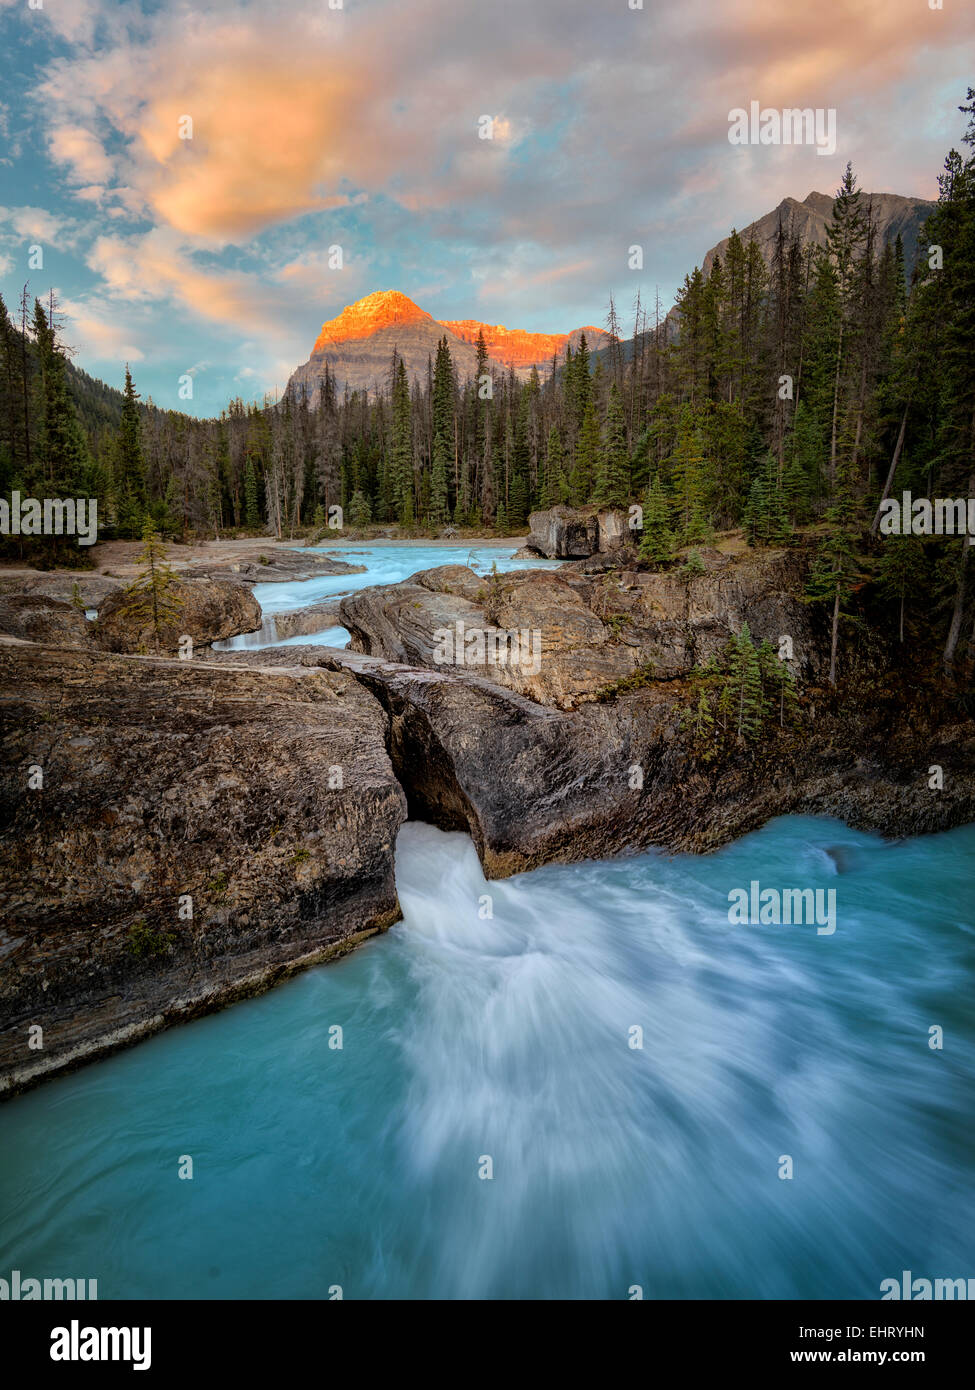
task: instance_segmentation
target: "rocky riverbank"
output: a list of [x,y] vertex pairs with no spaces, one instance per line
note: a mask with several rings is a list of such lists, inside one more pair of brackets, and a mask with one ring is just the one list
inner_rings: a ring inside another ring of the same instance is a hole
[[379,702],[351,675],[319,669],[254,669],[8,643],[0,646],[4,739],[0,802],[4,825],[2,877],[6,899],[0,936],[0,1088],[7,1091],[264,987],[294,970],[343,950],[398,917],[392,855],[406,803],[387,754],[388,719]]
[[[924,658],[875,637],[847,640],[841,690],[827,687],[828,635],[824,616],[802,599],[811,553],[802,544],[774,552],[701,548],[697,561],[652,574],[640,568],[625,534],[608,546],[606,526],[586,541],[593,551],[558,568],[482,576],[463,566],[437,566],[396,585],[359,590],[306,621],[345,625],[352,638],[348,651],[315,646],[221,652],[202,646],[189,661],[106,652],[77,639],[78,607],[51,596],[72,618],[30,630],[39,595],[3,596],[25,633],[0,642],[4,713],[3,880],[7,898],[0,952],[0,1090],[8,1093],[177,1021],[268,986],[283,975],[345,949],[397,918],[392,862],[397,830],[406,814],[470,833],[489,876],[504,876],[554,860],[596,859],[647,845],[706,852],[782,813],[828,814],[888,835],[913,834],[975,820],[975,726],[928,675]],[[753,743],[703,747],[687,724],[702,666],[719,659],[746,624],[757,642],[788,643],[797,707]],[[184,581],[253,599],[245,588],[210,577]],[[518,635],[519,648],[498,646],[497,634]],[[234,622],[260,623],[260,613],[240,610]],[[583,547],[569,528],[559,545]]]

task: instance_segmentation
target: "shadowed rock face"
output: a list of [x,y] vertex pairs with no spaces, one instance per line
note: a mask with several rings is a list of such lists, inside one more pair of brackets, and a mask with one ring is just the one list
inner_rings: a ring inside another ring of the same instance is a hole
[[0,594],[0,632],[26,640],[68,646],[87,646],[90,640],[89,627],[83,610],[68,602],[48,597],[43,594]]
[[[0,1085],[67,1064],[78,1048],[82,1057],[262,988],[301,965],[324,958],[397,918],[392,849],[406,806],[387,754],[388,719],[380,705],[352,676],[318,669],[258,669],[8,645],[0,647],[4,742],[0,786],[0,816],[5,827],[1,873],[5,899],[0,947]],[[29,1024],[44,1027],[44,1050],[27,1050]],[[30,768],[42,770],[43,785],[29,787]]]
[[[261,609],[251,592],[241,585],[222,581],[186,580],[180,578],[172,581],[169,595],[178,608],[176,616],[162,625],[159,640],[160,650],[165,653],[177,652],[181,637],[188,635],[195,645],[202,645],[259,629],[261,625]],[[135,619],[128,608],[125,591],[118,590],[108,594],[101,607],[94,628],[94,639],[103,650],[124,653],[152,652],[156,646],[156,634],[152,625],[140,617]]]
[[619,509],[597,511],[558,506],[550,509],[531,513],[529,520],[530,532],[525,548],[550,558],[575,559],[590,557],[599,553],[608,555],[623,551],[636,552],[635,534],[629,526],[627,513]]
[[[813,191],[801,202],[788,196],[774,209],[738,232],[742,242],[757,241],[767,264],[771,265],[780,224],[787,238],[798,236],[803,245],[826,246],[826,229],[831,222],[834,200],[830,195]],[[889,193],[873,193],[861,192],[860,205],[864,214],[871,209],[875,225],[878,246],[894,242],[899,235],[903,244],[908,275],[912,271],[921,227],[933,211],[936,204],[928,200]],[[708,275],[717,256],[725,259],[730,238],[726,237],[707,253],[702,264],[703,274]]]

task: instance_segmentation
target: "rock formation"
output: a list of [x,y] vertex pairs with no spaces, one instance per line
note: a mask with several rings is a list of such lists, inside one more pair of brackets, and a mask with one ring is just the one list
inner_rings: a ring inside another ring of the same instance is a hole
[[183,637],[189,635],[195,647],[258,629],[261,625],[261,610],[253,594],[239,584],[217,581],[179,579],[173,579],[169,588],[170,599],[175,608],[173,614],[161,624],[159,634],[146,615],[134,616],[125,590],[116,590],[108,595],[100,608],[94,627],[94,639],[103,650],[122,653],[150,653],[158,648],[160,652],[175,654]]
[[[387,755],[388,717],[362,684],[347,674],[301,668],[279,669],[108,655],[25,644],[0,645],[4,737],[0,805],[4,826],[2,878],[6,897],[0,939],[0,1092],[265,987],[289,972],[340,951],[397,918],[392,851],[406,804]],[[28,1048],[30,1025],[43,1027],[43,1049]]]

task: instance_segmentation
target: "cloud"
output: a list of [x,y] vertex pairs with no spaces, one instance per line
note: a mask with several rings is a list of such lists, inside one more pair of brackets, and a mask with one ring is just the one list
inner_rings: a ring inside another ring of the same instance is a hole
[[[70,45],[45,58],[33,108],[36,131],[84,217],[22,207],[16,236],[84,247],[85,263],[121,317],[154,316],[167,340],[210,324],[240,372],[275,371],[307,354],[317,320],[381,284],[436,287],[428,308],[442,318],[467,317],[475,297],[485,317],[549,331],[601,318],[611,287],[623,303],[637,287],[625,264],[629,244],[644,246],[647,281],[669,294],[716,240],[791,196],[833,190],[849,157],[866,187],[932,196],[944,149],[959,138],[956,106],[968,84],[965,6],[931,12],[923,0],[827,0],[785,16],[779,0],[690,0],[638,10],[580,0],[494,0],[490,6],[446,0],[358,0],[335,12],[320,0],[211,0],[205,8],[175,0],[45,0],[46,20],[16,16],[21,35],[45,21]],[[768,106],[836,106],[839,142],[835,160],[807,148],[735,148],[727,140],[727,112],[754,99]],[[327,247],[338,241],[347,256],[341,275],[327,267]],[[494,140],[478,140],[478,119],[488,112],[496,118]],[[217,348],[189,345],[185,361],[206,354],[218,376]],[[120,328],[128,345],[150,340]]]
[[61,125],[50,132],[48,143],[50,153],[55,162],[68,166],[72,180],[79,184],[98,184],[111,180],[113,173],[113,164],[98,139],[88,131],[77,125]]
[[16,237],[41,243],[53,244],[66,241],[70,225],[70,221],[46,210],[29,206],[15,208],[0,207],[0,224],[7,223]]
[[82,356],[103,362],[142,361],[146,353],[128,337],[128,329],[115,319],[106,319],[84,301],[67,299],[62,299],[60,303],[61,310],[69,324],[68,335],[72,345]]

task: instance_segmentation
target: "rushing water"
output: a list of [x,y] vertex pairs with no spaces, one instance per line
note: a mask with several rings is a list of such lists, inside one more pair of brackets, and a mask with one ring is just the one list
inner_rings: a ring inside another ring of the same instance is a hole
[[556,567],[562,562],[540,558],[514,559],[514,549],[480,546],[379,546],[335,549],[323,546],[314,549],[354,564],[367,565],[366,573],[326,576],[314,580],[258,584],[254,586],[253,593],[261,607],[264,623],[258,631],[214,643],[215,649],[226,650],[307,644],[345,647],[350,637],[343,627],[330,627],[327,631],[278,640],[273,615],[330,599],[336,599],[363,588],[398,583],[421,570],[444,565],[469,565],[479,573],[488,573],[494,564],[499,572],[517,569]]
[[[313,970],[262,997],[173,1031],[0,1106],[0,1276],[97,1278],[100,1297],[325,1297],[338,1284],[347,1298],[625,1298],[635,1284],[649,1297],[878,1297],[882,1278],[975,1276],[972,1233],[975,923],[972,901],[975,827],[893,845],[830,821],[786,818],[707,858],[652,854],[540,871],[487,885],[469,839],[412,823],[400,832],[395,863],[404,921],[342,962]],[[256,587],[266,616],[451,562],[510,570],[527,564],[495,549],[419,547],[342,550],[343,557],[368,564],[368,573]],[[764,886],[836,889],[837,928],[731,926],[727,894],[756,880]],[[276,643],[341,642],[344,628]],[[177,1177],[182,1155],[194,1159],[193,1180]],[[928,1047],[932,1026],[945,1030],[942,1050]],[[778,1177],[782,1156],[792,1157],[794,1177]]]
[[[638,1284],[646,1297],[878,1297],[883,1278],[975,1276],[972,1233],[975,922],[972,901],[975,826],[894,845],[827,820],[784,818],[707,858],[650,853],[597,864],[555,866],[487,885],[468,837],[409,823],[397,842],[397,879],[405,920],[340,963],[314,969],[263,996],[165,1034],[0,1106],[1,1273],[98,1278],[100,1297],[324,1297],[338,1284],[347,1298],[623,1298]],[[730,926],[727,894],[755,878],[764,886],[836,888],[837,928]],[[177,1177],[182,1155],[195,1161],[192,1181]],[[933,1025],[944,1029],[943,1050],[928,1047]],[[777,1176],[783,1154],[795,1163],[791,1180]]]

